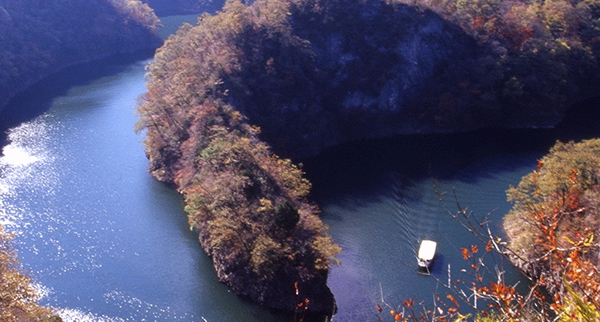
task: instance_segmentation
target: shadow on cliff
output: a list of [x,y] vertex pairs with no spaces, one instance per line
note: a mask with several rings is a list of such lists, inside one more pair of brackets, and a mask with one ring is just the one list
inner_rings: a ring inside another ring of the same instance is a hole
[[[342,145],[327,149],[317,156],[301,160],[308,178],[313,184],[313,197],[318,199],[351,192],[368,187],[375,187],[384,174],[392,172],[398,173],[410,180],[420,180],[429,178],[446,179],[457,179],[468,182],[473,182],[508,169],[524,166],[535,167],[536,159],[547,153],[557,140],[565,141],[590,139],[600,136],[600,117],[597,112],[600,107],[600,96],[577,104],[571,107],[565,119],[554,128],[534,129],[488,129],[456,134],[402,135],[389,138],[359,141]],[[468,167],[492,159],[496,160],[494,164],[473,167],[471,173],[465,174],[463,170]],[[515,157],[530,154],[529,158]]]

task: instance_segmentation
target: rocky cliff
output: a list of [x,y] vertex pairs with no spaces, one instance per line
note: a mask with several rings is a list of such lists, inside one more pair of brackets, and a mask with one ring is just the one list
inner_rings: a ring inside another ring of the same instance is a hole
[[[273,146],[275,151],[285,156],[305,156],[317,153],[326,147],[354,140],[398,134],[437,132],[459,132],[488,127],[546,127],[555,125],[574,101],[594,95],[599,80],[594,37],[583,32],[564,34],[550,32],[543,25],[552,13],[542,18],[516,16],[518,10],[506,5],[489,14],[478,7],[492,4],[475,2],[448,2],[439,8],[430,5],[412,6],[386,1],[313,1],[292,1],[289,6],[270,3],[265,10],[255,9],[260,19],[277,21],[278,10],[287,12],[284,20],[267,26],[249,27],[240,30],[234,45],[240,58],[240,69],[222,75],[223,87],[229,90],[231,103],[263,130],[262,138]],[[482,18],[496,24],[479,28],[477,24]],[[588,15],[600,13],[588,8]],[[525,5],[514,5],[522,10]],[[569,23],[582,23],[581,19]],[[292,36],[282,36],[289,31]]]
[[[244,58],[242,70],[223,77],[224,84],[231,92],[230,99],[241,112],[248,116],[251,122],[262,127],[262,138],[271,144],[278,153],[287,156],[303,156],[315,154],[327,147],[354,140],[398,134],[461,130],[482,126],[490,104],[479,104],[469,97],[460,99],[471,101],[459,104],[454,96],[445,100],[441,92],[449,84],[456,85],[470,74],[469,69],[481,50],[475,40],[458,27],[446,21],[432,11],[399,4],[391,4],[381,1],[307,1],[292,4],[284,27],[290,29],[295,41],[290,41],[278,35],[278,31],[265,28],[243,31],[240,36],[239,48]],[[478,120],[468,121],[471,115],[480,112]],[[460,126],[451,117],[466,120]]]

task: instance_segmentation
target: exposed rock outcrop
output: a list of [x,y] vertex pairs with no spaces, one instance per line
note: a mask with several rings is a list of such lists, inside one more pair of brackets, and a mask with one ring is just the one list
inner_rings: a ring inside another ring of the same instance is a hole
[[[480,50],[475,40],[458,27],[449,23],[433,12],[399,4],[389,4],[382,1],[350,1],[316,2],[315,6],[324,6],[321,12],[310,7],[315,3],[309,1],[291,5],[288,29],[304,42],[291,45],[283,43],[274,31],[256,30],[242,32],[243,44],[239,46],[247,62],[240,73],[224,76],[225,86],[231,90],[231,100],[252,122],[262,128],[264,140],[270,143],[278,153],[287,156],[300,156],[313,155],[327,147],[354,140],[400,134],[463,130],[483,125],[480,119],[459,125],[450,118],[467,118],[478,111],[485,116],[488,106],[478,106],[474,100],[463,106],[455,106],[450,97],[444,106],[427,100],[442,100],[439,90],[448,84],[456,85],[469,74],[470,62],[475,60]],[[453,74],[448,75],[447,69],[452,69]]]
[[[492,16],[477,17],[467,6],[478,6],[475,2],[445,9],[455,15],[420,7],[385,1],[311,1],[272,1],[262,9],[254,9],[258,17],[275,23],[240,29],[234,45],[240,61],[239,69],[221,75],[223,82],[221,87],[229,90],[229,101],[263,131],[262,138],[274,147],[275,151],[284,156],[304,156],[316,154],[324,148],[349,141],[397,134],[462,132],[488,127],[550,127],[558,123],[572,102],[592,96],[600,82],[593,36],[584,32],[567,34],[551,33],[532,18],[511,18],[515,11],[509,7],[501,8]],[[490,18],[496,25],[483,30],[474,29],[478,20]],[[286,12],[286,18],[279,21],[281,12]],[[285,35],[289,31],[295,40]]]

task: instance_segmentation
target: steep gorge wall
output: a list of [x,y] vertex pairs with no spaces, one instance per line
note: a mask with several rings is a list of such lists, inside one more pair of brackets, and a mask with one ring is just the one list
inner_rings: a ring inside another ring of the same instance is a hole
[[[479,17],[453,2],[440,9],[382,1],[313,1],[291,1],[289,8],[281,9],[271,0],[271,10],[260,10],[263,19],[276,21],[277,10],[287,10],[287,16],[281,25],[240,30],[235,46],[241,58],[240,70],[222,75],[223,85],[230,92],[229,101],[263,131],[261,138],[270,143],[278,154],[288,157],[301,157],[315,154],[327,147],[350,141],[401,134],[462,132],[488,127],[552,127],[560,121],[571,104],[594,95],[600,82],[593,37],[582,27],[580,33],[561,34],[549,32],[542,24],[548,17],[510,18],[517,15],[515,8],[499,8],[497,16]],[[498,24],[485,30],[477,30],[470,26],[484,18]],[[279,36],[289,29],[295,41]],[[488,5],[467,1],[465,6]],[[583,20],[573,20],[573,24],[584,25]]]

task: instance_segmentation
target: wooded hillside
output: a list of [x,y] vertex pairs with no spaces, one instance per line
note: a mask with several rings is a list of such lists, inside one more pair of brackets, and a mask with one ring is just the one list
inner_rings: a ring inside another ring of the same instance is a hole
[[216,86],[229,91],[228,101],[263,130],[261,136],[282,156],[295,157],[313,155],[327,147],[350,141],[399,134],[466,131],[487,127],[548,127],[559,123],[568,107],[580,100],[595,95],[600,82],[598,56],[600,6],[596,0],[568,2],[560,0],[550,2],[508,1],[429,1],[423,2],[332,0],[295,1],[273,0],[254,3],[245,15],[237,16],[224,24],[238,24],[239,28],[231,31],[230,42],[195,38],[193,27],[187,37],[198,47],[206,46],[229,54],[221,60],[230,60],[236,67],[214,76],[222,82]]
[[289,160],[282,159],[273,154],[267,145],[259,139],[259,129],[253,126],[229,101],[227,90],[220,86],[222,73],[239,69],[232,43],[238,41],[237,34],[251,18],[252,13],[238,1],[226,5],[224,13],[214,16],[204,16],[200,27],[185,26],[159,49],[149,68],[148,92],[139,108],[140,127],[147,130],[146,149],[153,175],[163,181],[175,183],[185,197],[190,227],[199,232],[201,245],[212,258],[218,277],[236,292],[266,306],[290,311],[332,313],[335,309],[334,298],[326,284],[329,266],[340,249],[332,241],[318,215],[318,209],[307,200],[311,184],[303,176],[303,172]]
[[573,312],[576,304],[588,309],[595,317],[600,317],[600,247],[598,242],[600,219],[599,207],[600,203],[600,139],[593,139],[577,143],[558,143],[538,163],[538,168],[533,172],[525,176],[517,186],[508,189],[508,199],[515,204],[510,213],[505,217],[504,226],[509,239],[508,246],[514,250],[510,255],[512,262],[552,294],[553,309],[559,312],[566,311]]
[[150,8],[137,0],[63,0],[49,1],[27,0],[1,0],[0,5],[0,109],[7,103],[8,99],[31,84],[68,65],[105,57],[118,53],[128,53],[144,48],[154,48],[162,43],[155,32],[160,22]]

